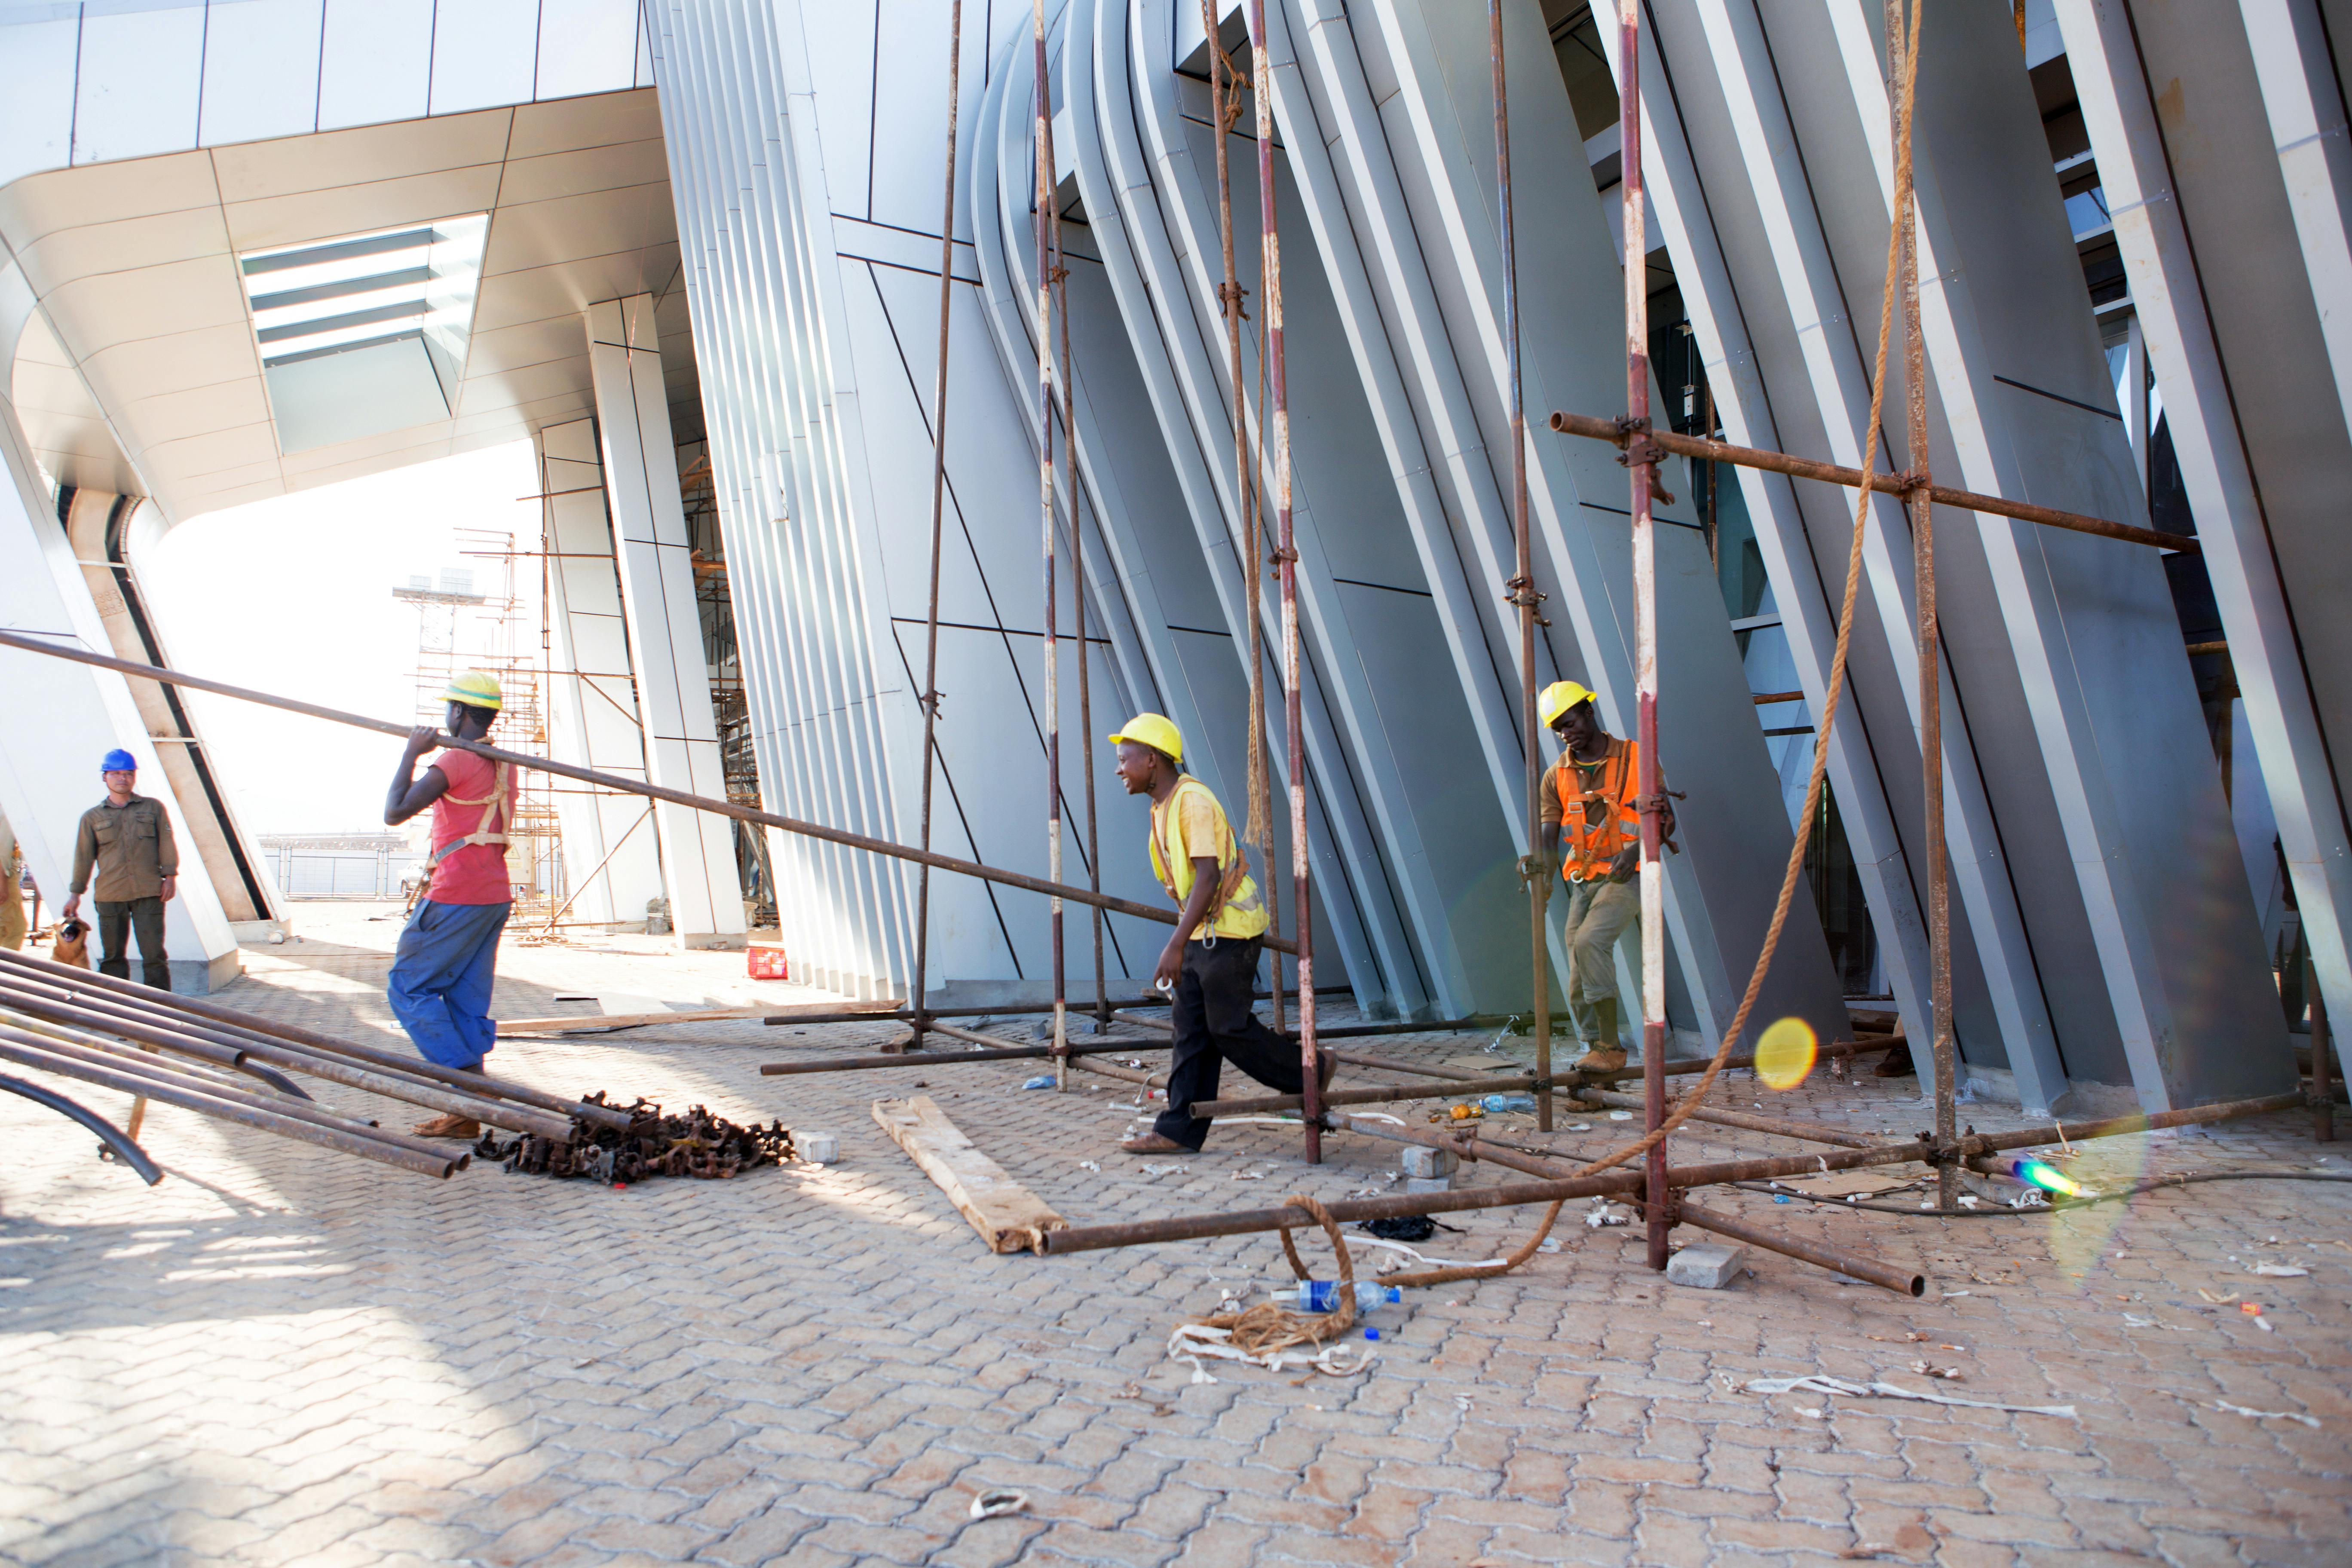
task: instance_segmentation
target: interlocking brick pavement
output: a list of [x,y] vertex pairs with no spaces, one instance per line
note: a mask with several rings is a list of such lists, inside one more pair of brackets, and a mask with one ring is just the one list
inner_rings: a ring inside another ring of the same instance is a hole
[[[1212,1364],[1209,1383],[1163,1358],[1172,1325],[1286,1274],[1268,1237],[1059,1258],[992,1258],[939,1192],[871,1123],[869,1101],[920,1084],[996,1160],[1078,1224],[1389,1189],[1395,1146],[1336,1136],[1319,1170],[1297,1163],[1294,1132],[1236,1125],[1158,1178],[1117,1152],[1133,1089],[1075,1076],[1068,1095],[1021,1090],[1027,1063],[761,1079],[760,1061],[870,1047],[890,1029],[719,1024],[500,1046],[499,1071],[566,1092],[600,1088],[840,1134],[844,1163],[619,1190],[473,1169],[442,1184],[156,1108],[146,1142],[173,1175],[152,1191],[95,1157],[86,1133],[17,1100],[0,1100],[8,1163],[0,1173],[0,1560],[38,1564],[713,1563],[1735,1563],[1836,1560],[1871,1545],[1914,1563],[2342,1563],[2352,1560],[2352,1192],[2326,1184],[2216,1183],[2081,1216],[1934,1223],[1718,1192],[1712,1205],[1928,1272],[1930,1298],[1916,1303],[1768,1254],[1725,1292],[1674,1289],[1643,1268],[1637,1229],[1588,1229],[1572,1205],[1553,1252],[1512,1277],[1423,1291],[1377,1313],[1380,1360],[1345,1380]],[[255,951],[233,1005],[373,1040],[392,1033],[380,986],[394,925],[357,910],[309,917],[309,941]],[[503,951],[498,1006],[509,1016],[585,1009],[563,995],[625,992],[688,1005],[746,994],[738,955],[675,954],[620,939]],[[2207,1134],[2130,1138],[2099,1146],[2108,1173],[2352,1163],[2311,1143],[2305,1118],[2276,1117]],[[1905,1136],[1924,1121],[1913,1084],[1819,1075],[1787,1097],[1735,1076],[1724,1100]],[[2077,1406],[2082,1419],[1738,1390],[1746,1379],[1816,1372],[1927,1387],[1919,1359],[1964,1373],[1934,1387],[1964,1399]],[[1531,1212],[1455,1215],[1427,1250],[1459,1259],[1507,1251]],[[1711,1128],[1677,1142],[1681,1160],[1789,1150],[1770,1137]],[[1028,1512],[975,1522],[969,1501],[990,1486],[1025,1489]],[[1557,1147],[1596,1152],[1630,1129],[1590,1113]],[[1402,1037],[1370,1049],[1477,1056],[1481,1039]],[[408,1109],[322,1085],[324,1102],[396,1122]],[[2233,1414],[2220,1404],[2314,1416],[2321,1426]],[[1968,1107],[1980,1129],[2018,1124],[1998,1106]],[[2252,1277],[2255,1260],[2306,1267],[2304,1278]],[[2221,1295],[2263,1302],[2265,1330]]]

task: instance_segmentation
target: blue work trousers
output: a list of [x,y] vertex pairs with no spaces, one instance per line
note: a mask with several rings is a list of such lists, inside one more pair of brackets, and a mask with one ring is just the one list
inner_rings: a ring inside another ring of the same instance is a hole
[[477,1068],[495,1045],[495,1023],[488,1016],[499,936],[509,914],[509,904],[447,904],[421,900],[401,934],[388,978],[388,1000],[395,1016],[425,1058],[454,1070]]

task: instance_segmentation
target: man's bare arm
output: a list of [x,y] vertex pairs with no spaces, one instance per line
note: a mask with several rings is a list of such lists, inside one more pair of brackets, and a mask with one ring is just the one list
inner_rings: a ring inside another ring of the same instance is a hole
[[438,742],[439,732],[435,726],[418,726],[412,731],[387,795],[384,819],[386,826],[399,826],[425,810],[448,789],[449,780],[437,767],[427,768],[420,778],[415,774],[415,762]]

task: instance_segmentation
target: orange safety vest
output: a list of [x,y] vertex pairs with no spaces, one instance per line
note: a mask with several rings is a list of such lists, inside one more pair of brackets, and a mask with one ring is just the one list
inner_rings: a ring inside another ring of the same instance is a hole
[[1639,749],[1637,742],[1612,737],[1605,756],[1593,765],[1579,764],[1564,752],[1556,771],[1558,795],[1561,809],[1561,868],[1563,879],[1571,882],[1607,879],[1612,861],[1626,847],[1640,842],[1640,815],[1634,804],[1638,795]]

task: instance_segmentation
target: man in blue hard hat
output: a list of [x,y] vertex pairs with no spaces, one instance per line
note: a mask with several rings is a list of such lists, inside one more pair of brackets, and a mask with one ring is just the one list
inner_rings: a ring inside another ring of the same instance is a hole
[[171,977],[164,945],[165,906],[176,894],[177,852],[169,816],[158,800],[134,794],[137,763],[131,752],[119,748],[107,752],[100,764],[107,797],[84,814],[79,826],[69,894],[60,911],[68,921],[79,919],[80,900],[95,872],[96,924],[100,937],[100,973],[129,979],[126,937],[134,933],[142,958],[143,984],[168,991]]
[[[458,748],[445,749],[418,777],[416,762],[444,742],[442,732],[429,723],[414,729],[387,795],[384,822],[395,826],[431,808],[433,847],[425,866],[426,885],[398,940],[388,983],[389,1005],[422,1055],[444,1068],[475,1072],[496,1043],[496,1025],[488,1016],[498,944],[510,909],[511,890],[506,859],[515,793],[510,766]],[[446,731],[459,741],[485,741],[503,705],[499,683],[488,673],[470,669],[455,677],[445,690]],[[479,1125],[470,1118],[445,1114],[416,1126],[416,1136],[470,1139],[480,1136]]]

